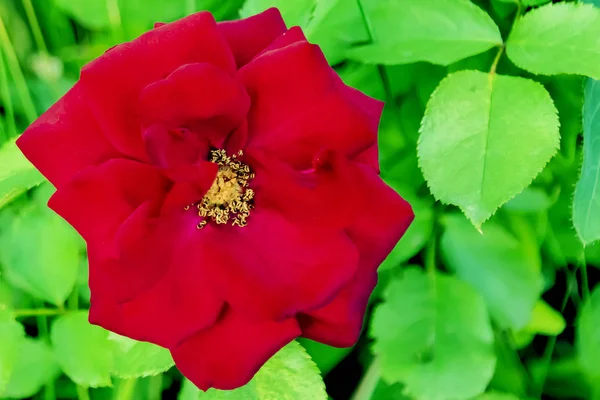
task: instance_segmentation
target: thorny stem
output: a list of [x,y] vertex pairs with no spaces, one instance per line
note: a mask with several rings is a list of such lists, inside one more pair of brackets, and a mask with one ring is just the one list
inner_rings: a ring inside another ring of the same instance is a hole
[[90,400],[90,397],[88,389],[89,388],[79,385],[76,386],[77,396],[78,400]]
[[[380,77],[382,85],[384,89],[385,93],[386,102],[391,103],[393,100],[393,94],[391,89],[390,80],[386,70],[384,66],[378,63],[377,67],[378,73]],[[362,4],[361,0],[356,0],[364,25],[367,31],[368,39],[370,43],[374,43],[375,39],[372,27]]]
[[135,392],[136,379],[127,379],[120,382],[117,390],[114,397],[114,400],[129,400],[133,398],[134,390]]
[[372,360],[372,361],[361,381],[358,387],[352,396],[350,400],[370,400],[376,388],[380,378],[380,369],[379,360],[376,358]]

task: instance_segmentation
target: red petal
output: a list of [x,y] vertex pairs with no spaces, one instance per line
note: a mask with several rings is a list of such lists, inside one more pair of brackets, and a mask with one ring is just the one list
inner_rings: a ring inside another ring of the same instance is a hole
[[172,23],[153,29],[131,42],[120,45],[90,63],[82,70],[81,83],[93,114],[99,122],[108,139],[118,149],[124,153],[143,160],[145,155],[136,108],[139,95],[144,87],[167,76],[180,66],[192,63],[208,62],[231,74],[235,73],[235,61],[211,14],[206,12],[201,12]]
[[[90,247],[90,286],[92,294],[90,317],[90,321],[118,333],[138,340],[151,342],[166,347],[173,347],[197,332],[213,325],[219,316],[223,303],[216,295],[202,273],[202,257],[194,241],[200,233],[191,223],[188,227],[182,226],[176,234],[179,242],[171,262],[166,261],[163,266],[154,265],[155,271],[149,271],[152,267],[152,262],[146,263],[140,260],[139,268],[132,268],[131,263],[124,263],[102,257],[102,252],[95,252]],[[146,280],[145,287],[129,301],[121,302],[116,296],[118,286],[131,285],[131,280]],[[156,249],[148,248],[145,252],[156,253]],[[153,279],[147,279],[149,274],[153,275]],[[164,242],[165,247],[172,244]]]
[[52,197],[49,202],[49,206],[70,223],[88,241],[100,244],[111,246],[117,230],[138,206],[149,200],[160,198],[166,190],[168,182],[159,172],[156,168],[134,161],[123,159],[113,159],[95,167],[90,167],[79,174],[73,181],[59,189]]
[[201,246],[207,260],[206,267],[215,286],[234,310],[256,318],[283,319],[294,315],[298,312],[317,308],[330,300],[353,276],[357,267],[358,255],[355,247],[347,235],[340,230],[321,228],[315,225],[309,228],[292,223],[283,216],[258,206],[251,214],[246,227],[218,226],[210,224],[204,228],[208,233],[202,239]]
[[334,346],[347,347],[355,343],[359,335],[369,297],[377,281],[377,269],[404,233],[414,218],[410,205],[388,186],[367,166],[362,166],[362,174],[356,175],[356,182],[367,195],[363,201],[371,205],[363,207],[363,211],[348,232],[360,252],[360,261],[358,270],[351,283],[344,288],[331,303],[317,310],[309,312],[300,318],[304,337]]
[[220,22],[218,25],[221,32],[226,39],[236,59],[237,66],[241,67],[246,64],[257,55],[260,51],[264,49],[280,35],[286,32],[286,26],[279,11],[275,8],[271,8],[257,15],[241,20]]
[[260,322],[248,320],[229,309],[216,324],[213,328],[201,331],[172,350],[172,355],[179,370],[199,388],[203,390],[214,388],[225,390],[230,390],[244,385],[249,382],[264,363],[283,347],[299,335],[300,331],[295,319],[288,319],[281,322],[265,321]]
[[[209,63],[185,64],[164,79],[151,84],[142,91],[139,108],[142,122],[145,126],[160,123],[170,127],[177,126],[192,126],[199,122],[209,123],[214,130],[221,131],[221,136],[225,136],[243,121],[249,109],[249,98],[242,84],[236,81],[222,70]],[[202,139],[203,132],[199,130],[198,135]]]
[[81,86],[77,84],[30,126],[18,140],[17,144],[29,160],[57,187],[61,187],[71,180],[75,175],[87,167],[96,165],[106,160],[121,156],[105,138],[90,112],[82,95]]
[[[252,106],[248,117],[249,127],[249,147],[268,149],[284,158],[292,165],[299,169],[309,168],[315,154],[322,148],[327,148],[345,153],[350,156],[355,156],[375,144],[377,135],[377,121],[373,121],[370,113],[372,109],[365,110],[357,105],[354,96],[330,67],[319,48],[306,42],[298,42],[278,50],[268,52],[254,60],[239,71],[240,78],[244,81],[252,100]],[[294,79],[290,79],[288,71],[294,71]]]

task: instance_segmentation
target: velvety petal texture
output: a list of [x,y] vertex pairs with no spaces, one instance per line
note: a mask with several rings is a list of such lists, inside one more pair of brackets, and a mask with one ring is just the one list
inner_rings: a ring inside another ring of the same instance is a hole
[[172,23],[158,25],[133,41],[116,46],[83,68],[79,83],[28,128],[17,142],[24,154],[57,188],[48,205],[70,223],[87,242],[91,296],[90,322],[122,335],[168,348],[181,372],[200,388],[232,389],[247,383],[267,360],[290,341],[301,336],[336,346],[351,346],[359,339],[370,294],[377,283],[377,268],[405,232],[414,217],[410,206],[379,178],[377,132],[383,104],[345,85],[328,63],[318,46],[309,43],[299,27],[287,29],[278,10],[271,9],[245,20],[217,23],[209,13],[201,12]]

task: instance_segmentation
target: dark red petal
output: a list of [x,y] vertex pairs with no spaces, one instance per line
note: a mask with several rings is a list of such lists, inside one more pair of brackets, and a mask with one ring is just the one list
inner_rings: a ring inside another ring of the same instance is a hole
[[206,257],[206,268],[217,289],[234,310],[254,318],[284,319],[300,312],[316,308],[326,303],[344,286],[350,281],[357,268],[358,254],[353,243],[343,231],[313,226],[309,229],[291,222],[279,214],[257,206],[251,213],[246,227],[218,226],[210,224],[203,229],[207,231],[200,244]]
[[249,382],[264,363],[283,347],[299,335],[300,331],[296,320],[292,318],[280,322],[266,321],[259,322],[245,319],[239,314],[229,309],[212,328],[199,332],[171,351],[178,369],[201,390],[207,390],[211,388],[230,390],[244,385]]
[[236,60],[237,66],[241,67],[246,64],[280,35],[286,32],[286,26],[279,11],[275,8],[271,8],[261,13],[245,19],[233,21],[225,21],[218,24],[219,29],[228,42]]
[[256,191],[256,206],[273,210],[285,215],[288,220],[299,226],[316,226],[334,229],[344,229],[352,225],[356,217],[362,212],[364,192],[362,187],[356,184],[355,175],[361,173],[360,167],[345,156],[324,148],[315,155],[312,168],[298,172],[284,161],[266,152],[248,152],[247,157],[256,175],[250,186]]
[[183,65],[193,63],[208,62],[230,74],[235,73],[235,61],[211,14],[206,12],[201,12],[149,31],[133,41],[118,46],[84,67],[81,76],[81,83],[91,110],[110,142],[123,153],[144,160],[145,155],[137,113],[137,102],[142,89],[149,84],[164,78]]
[[107,246],[111,246],[116,233],[121,224],[127,219],[136,208],[146,201],[159,198],[163,195],[169,183],[159,172],[156,168],[135,161],[124,159],[113,159],[95,167],[90,167],[83,171],[73,180],[68,184],[60,188],[50,199],[49,206],[70,223],[88,241]]
[[87,167],[95,165],[112,158],[121,156],[104,137],[98,125],[91,114],[83,97],[80,85],[76,84],[73,88],[30,126],[16,142],[25,155],[48,179],[55,186],[59,188],[71,180],[74,176]]
[[[143,90],[140,99],[139,112],[143,125],[163,124],[169,127],[178,126],[193,126],[198,122],[210,123],[211,130],[221,131],[221,136],[225,136],[242,122],[249,109],[249,98],[242,84],[238,82],[222,70],[209,63],[186,64],[176,70],[165,79],[152,83]],[[197,133],[203,138],[203,131]]]
[[196,164],[191,164],[179,167],[167,172],[170,178],[174,180],[175,184],[167,196],[163,205],[162,213],[178,210],[197,202],[202,199],[213,183],[218,173],[218,165],[207,161]]
[[319,309],[306,313],[300,319],[304,337],[335,346],[346,347],[352,345],[358,339],[369,297],[377,281],[377,269],[404,233],[414,218],[410,205],[388,186],[372,171],[371,167],[364,165],[361,174],[357,174],[356,182],[368,196],[362,201],[370,203],[369,207],[365,206],[361,215],[347,231],[360,252],[360,260],[358,270],[351,283],[344,288],[331,303]]
[[[162,273],[155,275],[153,280],[146,283],[147,287],[129,301],[121,302],[116,296],[115,286],[124,285],[128,279],[146,279],[149,273],[150,264],[145,264],[146,270],[141,268],[136,271],[128,264],[103,257],[103,251],[96,252],[90,247],[90,286],[92,294],[90,314],[90,321],[118,333],[138,340],[151,342],[166,347],[173,347],[197,332],[213,325],[217,319],[224,304],[215,294],[209,282],[203,276],[201,267],[203,258],[194,242],[199,233],[192,222],[188,227],[182,226],[177,235],[180,242],[170,263],[163,265]],[[153,253],[157,250],[148,248],[147,252]]]
[[[254,60],[239,71],[240,78],[244,81],[252,100],[251,110],[248,116],[249,130],[249,147],[269,149],[300,170],[309,167],[315,154],[322,148],[329,148],[354,157],[376,143],[378,121],[373,121],[371,109],[365,110],[354,101],[355,93],[350,91],[330,67],[319,48],[306,42],[297,42],[284,48],[268,52]],[[290,79],[289,73],[294,70],[294,79]]]

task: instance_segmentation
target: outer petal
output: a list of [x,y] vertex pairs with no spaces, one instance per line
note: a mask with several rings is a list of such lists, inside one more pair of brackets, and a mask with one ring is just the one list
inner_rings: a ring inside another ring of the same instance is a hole
[[359,268],[351,283],[344,288],[331,303],[319,309],[307,313],[299,318],[303,331],[303,336],[324,343],[335,346],[346,347],[353,345],[359,337],[365,311],[369,297],[377,281],[377,269],[404,233],[414,218],[410,205],[380,179],[369,166],[362,166],[362,174],[357,176],[357,183],[368,196],[364,200],[372,202],[349,229],[348,233],[360,251]]
[[344,232],[316,227],[309,229],[291,223],[279,214],[257,207],[250,216],[246,227],[216,226],[209,224],[201,243],[202,250],[206,257],[205,268],[220,294],[236,312],[240,312],[253,318],[276,319],[280,320],[294,315],[298,312],[316,308],[326,303],[351,279],[357,268],[358,254],[352,242]]
[[91,167],[81,172],[71,183],[58,189],[49,202],[49,206],[70,223],[86,240],[100,245],[111,246],[117,230],[136,208],[146,201],[160,198],[168,187],[169,183],[154,167],[134,161],[125,159],[114,159],[95,167]]
[[72,89],[30,126],[18,140],[17,144],[29,160],[57,187],[61,187],[71,180],[74,176],[87,167],[96,165],[111,158],[120,157],[119,152],[107,141],[89,110],[82,93],[80,84],[76,84]]
[[286,31],[286,26],[279,11],[275,8],[270,8],[264,12],[248,18],[240,20],[222,22],[218,24],[220,30],[226,39],[236,59],[237,66],[241,67],[246,64],[280,35]]
[[[132,299],[124,302],[116,297],[118,286],[126,285],[128,280],[137,278],[129,275],[132,266],[121,261],[105,257],[102,252],[89,247],[90,269],[90,286],[92,294],[90,316],[90,321],[118,333],[138,340],[151,342],[166,347],[173,347],[197,332],[213,325],[219,316],[224,303],[216,295],[202,272],[202,255],[194,242],[200,233],[192,221],[181,221],[191,223],[183,225],[177,224],[177,242],[170,261],[164,260],[165,265],[153,266],[152,262],[143,263],[137,271],[139,280],[145,280],[147,275],[154,275],[154,279]],[[152,254],[156,254],[157,249],[145,249]],[[164,243],[168,246],[173,243]],[[146,275],[140,276],[144,271]]]
[[[371,120],[370,115],[348,98],[348,90],[328,64],[319,48],[306,42],[297,42],[284,48],[266,52],[241,69],[239,73],[252,99],[252,105],[249,115],[249,147],[265,148],[278,154],[296,168],[304,169],[309,167],[314,156],[322,147],[340,151],[352,157],[376,144],[377,124]],[[294,70],[294,79],[289,78],[289,70]]]
[[280,322],[266,321],[259,322],[245,319],[229,308],[214,327],[200,332],[171,351],[178,369],[198,387],[204,391],[212,387],[225,390],[229,390],[242,386],[249,382],[262,365],[280,349],[300,334],[296,319],[288,319]]
[[212,16],[206,12],[201,12],[172,23],[153,29],[131,42],[117,46],[89,64],[82,70],[81,83],[92,112],[111,143],[122,152],[139,159],[145,159],[145,155],[136,108],[138,98],[142,89],[149,84],[166,77],[181,65],[193,63],[208,62],[231,74],[235,73],[235,62],[226,42],[220,33]]

